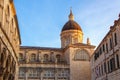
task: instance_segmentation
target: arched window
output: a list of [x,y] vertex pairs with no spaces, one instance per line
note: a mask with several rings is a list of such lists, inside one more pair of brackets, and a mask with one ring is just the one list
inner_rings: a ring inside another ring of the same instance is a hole
[[65,44],[66,47],[70,42],[70,40],[68,39],[66,39]]
[[77,60],[89,61],[89,55],[87,51],[85,50],[77,50],[75,55],[74,59]]
[[19,53],[19,61],[23,61],[24,59],[24,57],[22,53]]
[[44,54],[44,62],[47,62],[49,57],[48,54]]
[[61,55],[59,54],[57,54],[56,57],[57,62],[59,63],[61,60]]
[[34,54],[31,54],[31,61],[36,61],[36,54],[32,53]]
[[78,42],[78,39],[77,38],[73,38],[72,44],[74,44]]
[[54,62],[55,61],[54,58],[54,52],[51,52],[50,55],[50,62]]

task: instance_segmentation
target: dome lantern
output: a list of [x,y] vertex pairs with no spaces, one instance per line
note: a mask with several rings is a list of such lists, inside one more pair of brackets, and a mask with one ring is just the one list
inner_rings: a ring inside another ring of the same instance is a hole
[[70,9],[69,20],[74,20],[74,16],[72,12],[72,9]]

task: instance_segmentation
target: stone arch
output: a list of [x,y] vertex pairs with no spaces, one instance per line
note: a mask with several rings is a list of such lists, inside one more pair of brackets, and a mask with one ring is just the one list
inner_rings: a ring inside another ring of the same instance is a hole
[[61,60],[61,56],[62,55],[58,54],[56,56],[56,61],[59,63]]
[[47,62],[49,59],[49,55],[48,54],[44,54],[43,56],[44,58],[44,62]]
[[36,61],[36,54],[34,53],[32,53],[30,57],[31,62],[32,61]]
[[75,61],[76,60],[87,61],[91,60],[90,59],[90,56],[87,50],[83,49],[81,50],[77,50],[74,56]]
[[24,57],[25,56],[21,53],[19,53],[19,61],[23,61]]

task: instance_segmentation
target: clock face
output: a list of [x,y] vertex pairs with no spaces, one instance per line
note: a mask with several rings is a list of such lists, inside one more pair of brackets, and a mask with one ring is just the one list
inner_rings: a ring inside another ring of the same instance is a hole
[[85,50],[77,50],[74,58],[75,60],[88,61],[89,61],[89,55],[87,51]]

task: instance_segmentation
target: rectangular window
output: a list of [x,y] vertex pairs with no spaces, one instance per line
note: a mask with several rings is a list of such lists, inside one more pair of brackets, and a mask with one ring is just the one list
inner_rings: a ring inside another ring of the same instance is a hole
[[101,75],[103,75],[103,65],[101,65]]
[[101,47],[99,53],[100,51],[100,56],[102,54],[102,50]]
[[105,50],[105,45],[103,43],[103,53]]
[[109,61],[107,62],[108,70],[108,74],[110,72],[110,68]]
[[119,60],[119,55],[117,53],[116,56],[117,68],[119,68],[120,67]]
[[111,58],[110,61],[110,72],[114,71],[115,69],[115,58]]
[[100,55],[100,52],[98,50],[97,55],[97,59]]
[[35,69],[30,69],[29,72],[28,76],[31,77],[38,77],[38,70],[34,68]]
[[110,72],[113,71],[113,65],[112,67],[113,63],[112,65],[112,59],[110,59]]
[[19,77],[25,77],[25,69],[23,68],[19,68]]
[[115,64],[115,58],[112,58],[112,63],[113,69],[114,71],[116,67]]
[[106,51],[108,54],[108,43],[106,43]]
[[110,51],[112,48],[112,39],[110,38],[109,42],[110,40]]
[[106,74],[106,62],[104,62],[104,71]]
[[94,59],[95,61],[97,58],[97,57],[95,52]]
[[99,76],[101,76],[101,69],[99,65]]
[[99,52],[96,52],[94,56],[95,61],[99,56]]
[[114,37],[115,45],[117,45],[117,34],[115,32]]

